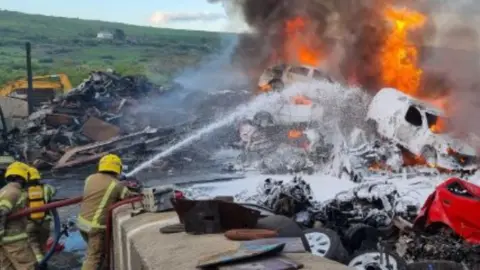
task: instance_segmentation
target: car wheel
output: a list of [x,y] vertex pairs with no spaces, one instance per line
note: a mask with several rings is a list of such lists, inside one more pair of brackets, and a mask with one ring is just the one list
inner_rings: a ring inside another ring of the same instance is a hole
[[272,89],[272,90],[276,91],[280,91],[284,89],[285,86],[283,82],[279,80],[273,80],[269,83]]
[[429,166],[436,166],[437,162],[437,154],[435,150],[433,148],[429,147],[425,147],[422,151],[422,153],[421,155],[425,160]]
[[304,234],[302,240],[307,251],[314,255],[330,259],[341,262],[343,262],[347,256],[347,252],[343,246],[340,238],[338,234],[332,230],[324,228],[316,228],[304,230]]
[[348,262],[347,266],[359,270],[407,270],[407,265],[405,260],[401,258],[396,254],[392,252],[381,252],[374,250],[367,250],[354,254]]
[[393,223],[389,225],[382,227],[378,227],[376,228],[383,239],[394,240],[398,239],[399,235],[399,229]]
[[456,262],[443,260],[427,260],[429,261],[424,261],[420,262],[410,263],[407,267],[408,270],[422,270],[426,269],[437,270],[469,270],[461,264]]
[[355,224],[349,228],[345,231],[344,242],[345,246],[350,253],[353,253],[362,250],[372,249],[376,248],[378,240],[381,234],[376,228],[360,223],[359,224]]

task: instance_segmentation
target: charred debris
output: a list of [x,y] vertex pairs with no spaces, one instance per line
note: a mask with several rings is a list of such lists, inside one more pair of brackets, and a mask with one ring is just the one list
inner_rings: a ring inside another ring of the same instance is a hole
[[143,156],[148,156],[151,151],[158,151],[158,147],[173,141],[187,127],[188,123],[180,127],[172,127],[152,128],[151,118],[145,116],[139,108],[141,102],[160,96],[170,89],[166,87],[160,87],[155,85],[142,76],[123,76],[114,71],[110,70],[105,72],[101,71],[93,71],[86,80],[66,94],[55,98],[35,108],[21,126],[4,133],[2,147],[3,153],[33,164],[43,170],[60,171],[93,163],[107,152],[114,152],[123,155],[127,162],[141,160]]

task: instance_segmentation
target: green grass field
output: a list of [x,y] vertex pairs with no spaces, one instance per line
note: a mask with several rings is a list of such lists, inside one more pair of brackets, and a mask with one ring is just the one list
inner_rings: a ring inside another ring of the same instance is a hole
[[[222,38],[227,34],[207,32],[165,29],[150,27],[143,27],[116,23],[24,14],[23,13],[0,10],[0,67],[0,85],[4,85],[6,82],[26,77],[25,61],[25,44],[28,40],[32,45],[32,63],[34,76],[61,73],[67,73],[74,86],[87,77],[90,71],[112,68],[121,73],[130,75],[144,74],[154,79],[155,83],[165,83],[177,72],[188,66],[195,65],[204,56],[220,49]],[[98,39],[96,34],[102,31],[108,31],[112,33],[118,33],[113,40],[106,40]]]

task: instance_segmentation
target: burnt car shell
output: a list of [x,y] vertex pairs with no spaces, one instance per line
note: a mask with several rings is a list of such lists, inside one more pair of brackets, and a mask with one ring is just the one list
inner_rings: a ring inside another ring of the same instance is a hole
[[422,230],[427,230],[444,226],[448,227],[456,234],[464,239],[468,242],[474,244],[480,244],[480,187],[464,180],[457,178],[450,178],[438,186],[432,194],[427,199],[414,222],[414,228]]

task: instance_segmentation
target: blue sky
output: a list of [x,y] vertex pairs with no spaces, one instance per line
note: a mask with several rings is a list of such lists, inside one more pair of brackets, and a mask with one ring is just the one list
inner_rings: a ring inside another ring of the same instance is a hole
[[221,4],[211,4],[204,0],[138,0],[134,1],[130,0],[82,0],[78,1],[58,0],[0,0],[0,9],[13,10],[27,13],[49,15],[87,19],[91,19],[126,23],[140,25],[152,25],[162,27],[186,29],[194,29],[212,31],[226,31],[228,23],[225,12]]

